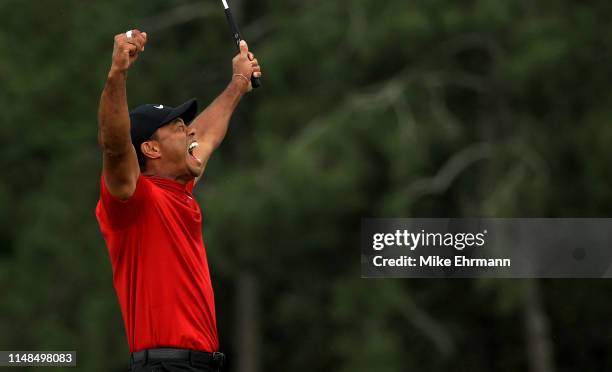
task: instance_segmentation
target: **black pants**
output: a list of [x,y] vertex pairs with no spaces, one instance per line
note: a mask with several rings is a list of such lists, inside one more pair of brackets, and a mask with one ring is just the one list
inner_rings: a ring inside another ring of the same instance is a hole
[[145,363],[143,362],[135,363],[131,366],[130,372],[200,372],[217,372],[220,370],[207,365],[203,365],[195,363],[193,364],[188,361],[157,361]]

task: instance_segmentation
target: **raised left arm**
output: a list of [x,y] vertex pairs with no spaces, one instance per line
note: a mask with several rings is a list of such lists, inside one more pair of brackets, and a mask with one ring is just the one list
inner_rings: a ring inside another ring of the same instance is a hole
[[[260,77],[261,71],[257,60],[252,53],[248,52],[248,46],[243,40],[240,45],[240,53],[233,58],[233,73],[232,80],[221,94],[203,111],[196,117],[190,125],[190,128],[194,130],[199,146],[196,148],[197,156],[205,165],[214,151],[220,145],[226,134],[231,116],[244,94],[252,90],[251,82],[251,76]],[[196,182],[200,179],[202,175],[196,178]]]

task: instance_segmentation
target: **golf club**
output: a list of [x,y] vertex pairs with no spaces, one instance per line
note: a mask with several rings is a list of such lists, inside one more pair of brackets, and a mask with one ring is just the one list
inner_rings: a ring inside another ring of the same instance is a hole
[[[231,11],[227,2],[227,0],[222,0],[226,17],[230,26],[232,32],[232,36],[235,41],[238,50],[241,50],[239,45],[242,38],[240,32],[236,23],[232,15]],[[252,76],[251,79],[251,83],[253,88],[257,88],[261,86],[260,79]]]

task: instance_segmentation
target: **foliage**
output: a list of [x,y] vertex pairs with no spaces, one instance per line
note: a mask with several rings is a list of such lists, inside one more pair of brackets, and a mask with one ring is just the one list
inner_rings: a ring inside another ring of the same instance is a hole
[[[605,217],[612,209],[612,174],[608,166],[612,110],[610,51],[610,2],[542,1],[538,2],[362,0],[348,2],[267,0],[256,2],[234,1],[244,32],[264,68],[263,88],[246,97],[236,112],[226,142],[211,161],[205,180],[197,192],[205,215],[204,232],[218,304],[220,333],[224,350],[237,359],[236,279],[246,272],[258,280],[261,369],[367,371],[433,370],[514,371],[529,368],[524,316],[524,281],[412,281],[359,279],[358,247],[360,218],[382,216]],[[128,351],[112,283],[110,264],[93,212],[98,195],[100,163],[96,140],[96,104],[109,66],[113,34],[136,27],[148,31],[150,43],[129,76],[129,99],[132,106],[147,102],[179,103],[195,95],[203,105],[220,92],[229,79],[234,51],[220,4],[190,0],[131,2],[119,0],[100,2],[3,0],[0,12],[6,15],[0,35],[1,120],[0,247],[0,350],[77,349],[80,369],[90,371],[125,370]],[[549,320],[555,365],[559,371],[602,370],[610,366],[609,282],[540,281],[540,298]]]

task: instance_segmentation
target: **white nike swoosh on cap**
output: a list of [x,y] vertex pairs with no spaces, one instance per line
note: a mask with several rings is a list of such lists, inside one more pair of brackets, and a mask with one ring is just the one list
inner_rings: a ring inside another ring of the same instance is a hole
[[165,107],[162,105],[158,105],[160,106],[153,106],[153,107],[158,109],[162,109]]

